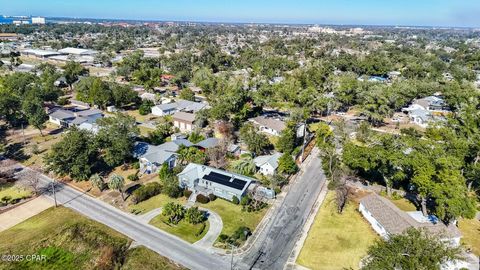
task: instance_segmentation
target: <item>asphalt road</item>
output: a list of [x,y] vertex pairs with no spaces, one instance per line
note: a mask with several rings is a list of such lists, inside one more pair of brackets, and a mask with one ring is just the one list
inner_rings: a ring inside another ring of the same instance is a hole
[[[64,206],[72,209],[90,218],[106,225],[129,237],[136,242],[136,244],[142,245],[190,269],[230,269],[230,262],[228,257],[222,257],[218,255],[208,253],[179,238],[166,233],[157,228],[142,222],[139,218],[124,212],[106,203],[89,196],[63,184],[56,182],[56,195],[58,203]],[[51,186],[51,179],[43,175],[41,180],[44,185]],[[53,199],[53,195],[50,188],[43,194]]]
[[271,219],[265,229],[248,253],[236,263],[235,268],[240,269],[260,269],[264,270],[269,269],[283,269],[291,253],[310,212],[321,190],[322,185],[325,180],[325,176],[321,167],[321,162],[318,156],[318,149],[315,149],[305,162],[302,169],[303,173],[291,187],[282,204],[272,214]]

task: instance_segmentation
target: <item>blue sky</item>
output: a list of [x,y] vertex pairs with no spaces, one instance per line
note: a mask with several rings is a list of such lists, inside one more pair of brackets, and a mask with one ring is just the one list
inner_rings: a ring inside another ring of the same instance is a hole
[[0,14],[11,15],[29,15],[94,18],[131,19],[158,20],[177,20],[223,22],[263,22],[296,23],[351,24],[402,25],[457,26],[465,26],[480,27],[480,0],[327,0],[229,0],[134,0],[0,0]]

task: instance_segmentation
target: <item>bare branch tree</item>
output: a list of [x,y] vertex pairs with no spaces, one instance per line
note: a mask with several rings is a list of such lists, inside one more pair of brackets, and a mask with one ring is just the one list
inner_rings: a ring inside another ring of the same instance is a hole
[[348,196],[351,194],[350,189],[348,185],[347,184],[347,178],[348,177],[344,176],[337,181],[335,191],[335,198],[337,207],[337,211],[340,215],[342,213],[348,201]]
[[219,144],[219,145],[213,148],[211,148],[207,150],[207,154],[209,161],[209,165],[216,168],[224,168],[227,164],[227,160],[226,156],[228,151],[228,143],[229,142],[224,139],[222,139]]
[[18,176],[21,180],[22,185],[26,187],[31,189],[35,195],[39,195],[40,187],[40,176],[38,172],[31,170],[25,170]]

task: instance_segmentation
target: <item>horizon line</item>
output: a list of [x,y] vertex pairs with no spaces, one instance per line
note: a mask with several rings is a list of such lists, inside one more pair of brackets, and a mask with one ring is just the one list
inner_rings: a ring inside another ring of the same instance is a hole
[[2,14],[3,17],[43,17],[47,19],[59,19],[82,20],[95,20],[114,21],[137,22],[159,22],[164,23],[168,22],[181,23],[194,23],[217,24],[237,24],[282,25],[301,25],[305,26],[310,25],[333,26],[355,26],[378,27],[405,27],[428,28],[436,28],[461,29],[480,30],[480,26],[466,26],[432,25],[396,24],[377,24],[373,23],[369,24],[341,23],[330,23],[320,22],[316,23],[312,22],[311,23],[303,22],[276,22],[272,21],[268,22],[257,22],[253,21],[249,22],[221,21],[212,21],[197,19],[182,20],[154,19],[138,19],[116,18],[108,18],[80,17],[58,16],[27,15],[8,15]]

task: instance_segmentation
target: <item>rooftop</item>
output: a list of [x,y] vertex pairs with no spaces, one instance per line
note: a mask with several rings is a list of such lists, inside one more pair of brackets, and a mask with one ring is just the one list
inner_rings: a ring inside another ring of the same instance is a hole
[[426,220],[428,222],[420,222],[411,215],[418,217],[418,213],[414,214],[410,214],[401,210],[387,199],[374,193],[363,198],[360,202],[384,229],[390,234],[399,234],[411,227],[420,228],[424,228],[433,233],[440,233],[444,232],[448,237],[457,237],[461,236],[459,230],[453,225],[446,226],[445,224],[440,221],[433,223],[434,219],[430,218]]

